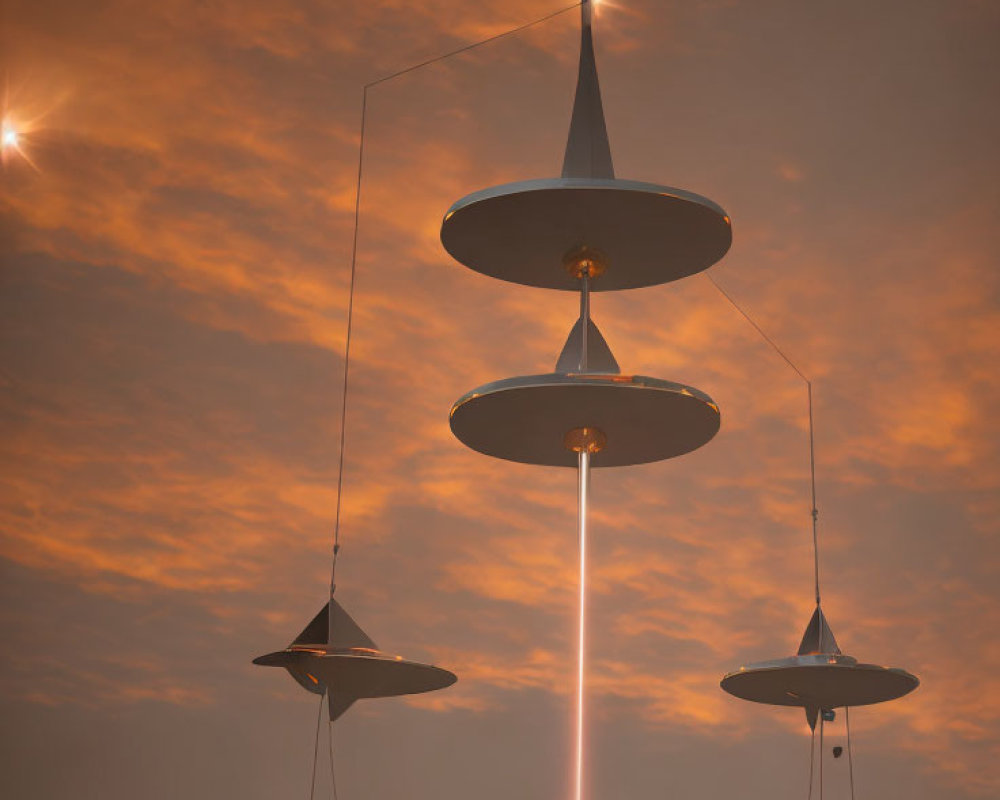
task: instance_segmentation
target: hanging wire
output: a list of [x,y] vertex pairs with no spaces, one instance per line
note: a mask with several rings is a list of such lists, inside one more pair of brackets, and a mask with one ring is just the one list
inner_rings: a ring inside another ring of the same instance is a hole
[[855,794],[853,768],[853,762],[849,713],[849,707],[844,706],[847,737],[847,744],[849,771],[851,799],[854,800]]
[[320,696],[316,725],[314,745],[314,757],[312,767],[312,776],[311,780],[309,798],[313,800],[315,789],[316,773],[318,757],[319,737],[325,694]]
[[416,70],[458,55],[545,22],[580,6],[582,2],[577,2],[530,22],[400,70],[365,84],[363,88],[354,216],[345,343],[337,486],[333,553],[330,584],[330,598],[334,596],[336,585],[336,569],[340,548],[339,531],[344,468],[347,404],[351,339],[353,323],[353,307],[355,290],[360,208],[363,171],[368,92],[373,87]]
[[429,65],[439,62],[497,40],[512,35],[558,16],[578,7],[589,0],[583,0],[548,14],[535,20],[454,50],[403,69],[368,83],[364,88],[367,89],[379,84]]
[[[363,87],[356,182],[345,341],[338,464],[338,469],[333,551],[329,593],[332,601],[336,587],[336,571],[340,547],[339,537],[346,444],[346,425],[351,346],[353,326],[353,314],[356,280],[361,194],[363,174],[368,98],[368,92],[373,87],[432,64],[437,63],[537,25],[579,7],[582,2],[576,2],[530,22],[411,66],[367,83]],[[317,722],[310,800],[314,797],[320,721],[322,712],[322,697]],[[331,725],[330,732],[330,761],[333,797],[337,800]]]
[[819,800],[823,800],[824,787],[823,778],[823,766],[824,760],[823,756],[824,740],[824,719],[821,711],[820,720],[819,749]]
[[333,745],[333,725],[331,720],[328,725],[329,759],[333,800],[338,800],[337,788],[335,772],[335,765]]
[[808,403],[810,468],[811,503],[812,533],[814,549],[814,584],[816,605],[820,606],[820,587],[817,526],[819,513],[816,499],[815,454],[812,389],[811,381],[806,376],[756,322],[709,274],[705,273],[707,278],[730,304],[758,333],[771,347],[806,384]]
[[818,511],[816,499],[815,460],[814,427],[813,416],[812,385],[810,381],[806,379],[808,400],[809,430],[810,460],[811,492],[811,504],[812,532],[814,548],[814,579],[815,601],[818,608],[821,602],[820,589],[817,527],[818,523]]
[[814,725],[811,729],[810,754],[809,777],[808,800],[812,800],[813,787],[815,752],[815,743],[816,735],[815,728]]

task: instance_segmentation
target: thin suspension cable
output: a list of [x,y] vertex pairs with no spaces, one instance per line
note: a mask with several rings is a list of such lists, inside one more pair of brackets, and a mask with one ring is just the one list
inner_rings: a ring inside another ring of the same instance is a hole
[[313,800],[314,796],[318,755],[319,739],[320,727],[324,702],[326,694],[320,696],[316,725],[314,745],[314,757],[312,767],[312,776],[311,780],[309,798]]
[[707,273],[705,273],[707,278],[715,287],[727,300],[746,320],[774,350],[808,385],[809,380],[779,347],[734,299]]
[[816,493],[815,449],[814,434],[812,385],[809,379],[765,332],[757,323],[709,274],[705,273],[708,279],[730,304],[758,333],[787,364],[806,384],[808,404],[810,469],[812,535],[814,548],[814,588],[816,606],[820,605],[820,588],[818,542],[818,512]]
[[498,34],[493,35],[477,42],[466,45],[442,55],[424,61],[378,79],[367,84],[365,88],[369,88],[426,66],[439,62],[497,40],[514,34],[539,24],[580,6],[583,2],[577,2],[532,21]]
[[849,771],[851,799],[854,800],[855,796],[854,778],[853,771],[853,760],[852,751],[851,732],[849,714],[849,707],[844,706],[847,735],[847,744]]
[[584,703],[585,671],[586,576],[587,502],[589,487],[589,465],[590,453],[584,448],[578,452],[579,554],[579,615],[578,638],[577,703],[576,762],[575,800],[582,800],[583,792]]
[[363,90],[354,218],[350,272],[348,305],[346,327],[340,434],[339,445],[338,474],[334,534],[334,541],[330,585],[330,599],[334,596],[336,585],[336,568],[340,549],[339,532],[345,454],[346,424],[350,355],[356,275],[356,262],[358,243],[359,220],[364,152],[368,85]]
[[813,791],[814,770],[815,754],[815,742],[816,736],[815,725],[811,729],[810,753],[809,774],[808,800],[811,800]]
[[329,757],[330,767],[331,781],[333,800],[338,800],[337,786],[336,781],[334,763],[333,736],[333,725],[331,720],[328,724]]
[[821,603],[820,590],[818,546],[818,535],[817,531],[818,517],[818,511],[816,497],[815,456],[813,412],[812,389],[811,382],[806,380],[808,400],[809,430],[810,465],[811,489],[811,503],[812,531],[814,550],[814,578],[815,600],[817,608]]
[[819,800],[823,800],[824,789],[823,776],[824,752],[824,720],[821,709],[820,718],[819,751]]
[[356,189],[350,270],[349,291],[346,326],[338,468],[333,554],[330,585],[330,598],[334,595],[336,586],[335,579],[337,562],[340,549],[339,531],[344,469],[347,405],[351,339],[353,324],[353,311],[356,277],[360,207],[364,157],[368,91],[373,87],[421,68],[439,62],[542,23],[578,7],[581,3],[577,2],[530,22],[411,66],[369,82],[363,86]]

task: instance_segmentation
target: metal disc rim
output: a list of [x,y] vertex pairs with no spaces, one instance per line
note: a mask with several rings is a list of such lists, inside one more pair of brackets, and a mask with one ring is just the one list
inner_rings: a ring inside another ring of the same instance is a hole
[[[606,418],[588,422],[583,405],[568,408],[566,419],[551,429],[537,431],[538,440],[531,431],[514,431],[508,435],[498,427],[483,435],[478,432],[482,418],[490,416],[489,409],[482,409],[483,403],[499,401],[498,409],[508,406],[530,418],[528,425],[541,425],[552,415],[551,406],[559,406],[551,398],[578,397],[588,391],[591,397],[612,396],[615,404],[625,404],[625,411],[639,407],[649,417],[652,403],[660,413],[655,417],[658,424],[674,426],[671,431],[681,428],[679,414],[687,421],[694,415],[699,430],[692,434],[689,426],[683,430],[689,438],[682,447],[656,446],[656,440],[644,435],[638,445],[639,435],[629,427],[632,420],[622,423],[612,419],[607,448],[593,454],[591,464],[594,468],[642,464],[679,456],[699,448],[712,439],[719,429],[719,408],[706,393],[685,385],[646,376],[558,374],[554,373],[510,378],[489,383],[467,393],[453,405],[450,416],[451,428],[456,437],[471,449],[501,459],[541,466],[576,467],[577,455],[563,446],[563,436],[572,428],[590,426],[601,428],[609,423]],[[523,404],[533,407],[531,394],[552,393],[540,400],[545,412],[534,415],[524,413]],[[502,425],[516,426],[514,413],[506,411],[507,417],[501,415]],[[479,428],[467,414],[478,413]],[[574,421],[573,414],[583,415]]]
[[[323,654],[300,650],[285,650],[259,657],[253,663],[267,666],[294,667],[309,672],[333,690],[359,697],[385,697],[424,693],[444,688],[456,682],[458,677],[448,670],[432,665],[384,655],[366,655],[339,653],[329,653]],[[339,665],[359,667],[364,664],[380,673],[383,680],[387,674],[402,673],[410,675],[405,690],[373,690],[350,680],[351,676],[345,682],[343,674],[337,675]]]
[[[846,706],[870,705],[901,698],[918,687],[919,679],[903,669],[856,662],[853,658],[837,661],[832,658],[820,661],[797,657],[753,664],[726,675],[719,684],[723,689],[734,696],[747,701],[779,706],[836,708]],[[789,687],[800,688],[800,679],[808,674],[810,680],[824,677],[827,684],[821,692],[808,696],[791,694]],[[830,688],[829,679],[849,675],[855,683],[846,688]],[[858,680],[881,685],[882,691],[872,689],[860,696],[855,685]],[[784,693],[776,694],[772,684],[774,676],[783,676],[786,680]],[[765,679],[768,685],[765,691],[760,690]]]
[[[722,258],[730,248],[732,240],[730,219],[724,209],[709,199],[689,191],[645,182],[614,179],[575,178],[549,178],[516,182],[487,188],[470,194],[454,203],[445,215],[441,229],[441,241],[447,251],[458,261],[473,270],[493,277],[525,285],[574,291],[579,289],[577,279],[560,270],[559,259],[574,247],[584,245],[602,249],[602,241],[575,241],[559,239],[559,244],[551,247],[548,234],[542,237],[546,246],[539,248],[533,239],[529,248],[515,232],[536,221],[538,213],[524,214],[528,222],[511,223],[511,204],[518,200],[532,202],[548,194],[552,218],[564,224],[585,194],[599,199],[599,193],[619,193],[621,202],[638,203],[643,209],[654,209],[657,221],[680,215],[695,218],[712,229],[711,236],[704,232],[699,236],[698,257],[670,255],[670,248],[677,248],[677,238],[659,234],[656,242],[649,246],[659,254],[655,268],[643,268],[630,258],[616,260],[611,252],[611,268],[590,287],[595,292],[652,286],[686,277],[708,268]],[[630,253],[638,239],[627,218],[613,226],[615,247],[624,247]],[[526,273],[525,260],[532,261],[537,253],[548,249],[545,268]],[[489,213],[495,217],[490,225],[474,225],[466,219],[473,209],[477,213]],[[507,247],[525,248],[523,253],[509,257],[495,255]],[[648,231],[651,220],[646,220],[643,224],[635,223],[635,228]],[[478,248],[486,255],[472,257],[468,247]],[[560,225],[545,225],[557,238]],[[469,225],[475,230],[475,236],[464,230]]]

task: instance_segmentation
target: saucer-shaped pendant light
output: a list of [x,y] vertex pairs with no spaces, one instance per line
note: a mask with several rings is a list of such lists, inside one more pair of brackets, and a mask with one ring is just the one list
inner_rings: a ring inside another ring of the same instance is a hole
[[597,254],[607,268],[592,290],[601,291],[644,287],[675,280],[706,269],[724,256],[732,242],[730,219],[724,210],[712,201],[688,191],[615,177],[603,110],[594,54],[589,2],[582,3],[584,17],[577,89],[561,177],[524,181],[483,189],[457,201],[447,212],[440,232],[443,245],[454,258],[471,269],[497,278],[531,286],[571,290],[579,289],[578,275],[559,266],[583,250]]
[[721,207],[690,192],[615,178],[600,95],[592,38],[591,2],[584,0],[578,83],[561,178],[525,181],[478,191],[453,204],[442,222],[441,239],[448,252],[464,265],[483,274],[526,285],[580,291],[580,312],[552,373],[515,377],[489,383],[463,395],[450,409],[450,429],[467,447],[497,458],[543,466],[578,467],[579,597],[575,800],[582,798],[583,774],[587,510],[590,468],[644,464],[685,454],[706,444],[720,428],[719,410],[710,397],[695,388],[651,377],[621,374],[619,365],[590,315],[590,292],[641,287],[672,281],[703,270],[723,256],[731,244],[730,221]]
[[505,379],[481,386],[458,400],[451,411],[451,429],[465,445],[487,455],[512,461],[547,466],[577,466],[577,456],[567,443],[572,431],[589,428],[603,433],[603,446],[592,454],[591,467],[625,466],[659,461],[688,453],[704,445],[720,429],[719,407],[703,392],[680,384],[644,376],[554,373]]
[[284,649],[253,659],[256,665],[282,667],[305,689],[315,694],[327,694],[330,721],[335,720],[357,700],[424,693],[447,687],[457,680],[455,674],[436,666],[405,660],[401,657],[383,653],[337,602],[332,597],[293,642]]
[[914,675],[902,669],[863,663],[841,652],[821,608],[817,605],[795,656],[748,664],[726,675],[721,682],[722,689],[741,699],[770,705],[797,706],[804,708],[810,727],[814,729],[818,713],[838,708],[877,704],[902,697],[917,688],[919,681]]

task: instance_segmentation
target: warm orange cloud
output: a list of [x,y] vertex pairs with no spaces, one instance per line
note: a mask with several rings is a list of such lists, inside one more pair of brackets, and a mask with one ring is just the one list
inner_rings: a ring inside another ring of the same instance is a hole
[[[232,752],[268,747],[279,709],[309,699],[288,678],[249,666],[252,656],[289,642],[326,597],[337,479],[341,380],[361,93],[364,82],[555,10],[529,3],[195,4],[174,0],[151,7],[18,3],[2,41],[20,113],[44,117],[29,142],[38,173],[12,162],[0,176],[0,235],[4,244],[0,358],[0,556],[12,597],[0,618],[9,649],[0,699],[84,720],[151,706],[193,720],[262,720]],[[997,627],[998,412],[995,193],[985,163],[1000,125],[988,90],[995,49],[976,38],[990,12],[966,6],[943,22],[918,8],[870,21],[853,41],[848,70],[839,32],[853,11],[830,11],[837,24],[815,25],[797,8],[750,12],[730,4],[674,7],[615,4],[601,10],[597,46],[618,173],[703,192],[734,217],[734,249],[711,273],[813,381],[824,606],[845,652],[911,670],[923,680],[912,697],[853,715],[873,779],[919,769],[928,791],[969,798],[995,794],[998,652],[988,634]],[[441,217],[455,199],[491,184],[558,173],[575,75],[575,13],[375,88],[369,93],[337,595],[385,649],[454,668],[461,681],[450,691],[365,708],[375,721],[422,713],[456,742],[472,742],[473,718],[506,726],[515,707],[527,739],[562,737],[573,677],[576,566],[573,471],[496,462],[464,449],[447,428],[448,408],[460,394],[490,379],[550,370],[578,310],[575,296],[490,281],[451,262],[437,240]],[[590,696],[602,731],[660,741],[679,735],[705,749],[799,745],[807,732],[800,712],[743,705],[718,689],[721,675],[745,662],[791,654],[812,609],[806,386],[702,275],[672,285],[593,297],[593,314],[625,371],[691,383],[720,403],[723,430],[705,449],[671,462],[593,474]],[[378,771],[360,754],[357,774]]]

